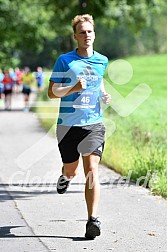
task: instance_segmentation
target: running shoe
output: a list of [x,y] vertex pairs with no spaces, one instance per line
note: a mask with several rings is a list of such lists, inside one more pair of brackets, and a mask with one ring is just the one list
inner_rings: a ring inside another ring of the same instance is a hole
[[70,182],[69,178],[68,180],[67,177],[63,175],[61,175],[58,180],[57,185],[57,192],[60,194],[62,194],[66,192]]
[[86,225],[86,229],[85,238],[90,239],[94,239],[95,237],[100,235],[101,231],[100,226],[101,222],[98,220],[99,219],[91,216]]

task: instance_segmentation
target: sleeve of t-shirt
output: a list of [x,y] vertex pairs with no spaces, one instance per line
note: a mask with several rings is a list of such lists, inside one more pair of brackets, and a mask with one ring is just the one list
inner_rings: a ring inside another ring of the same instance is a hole
[[55,63],[55,64],[53,68],[52,75],[51,73],[50,81],[52,81],[58,83],[62,83],[64,76],[64,71],[63,62],[61,56],[60,56]]
[[106,69],[108,64],[108,59],[109,58],[105,57],[104,68],[104,73]]

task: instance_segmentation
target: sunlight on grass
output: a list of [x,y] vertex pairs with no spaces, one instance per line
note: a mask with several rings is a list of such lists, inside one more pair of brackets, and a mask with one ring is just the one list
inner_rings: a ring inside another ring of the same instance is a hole
[[[106,142],[106,147],[104,152],[102,161],[123,175],[127,175],[129,171],[132,171],[131,179],[135,181],[142,176],[144,176],[149,172],[152,183],[148,184],[152,192],[156,193],[165,197],[167,197],[167,185],[166,187],[167,180],[165,176],[163,175],[167,168],[167,111],[166,113],[167,101],[166,97],[167,93],[167,71],[166,69],[167,55],[154,55],[150,56],[131,57],[127,59],[133,67],[134,73],[133,77],[130,82],[122,86],[117,85],[113,83],[108,79],[111,85],[115,88],[124,96],[128,95],[133,89],[135,87],[141,83],[146,83],[152,88],[152,95],[138,108],[130,115],[128,117],[122,118],[111,109],[109,109],[105,114],[106,118],[110,118],[116,122],[117,129],[112,136]],[[155,175],[160,179],[153,180]]]

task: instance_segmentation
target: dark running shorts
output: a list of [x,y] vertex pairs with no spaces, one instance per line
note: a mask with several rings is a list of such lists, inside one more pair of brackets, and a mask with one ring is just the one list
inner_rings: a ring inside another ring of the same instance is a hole
[[69,126],[57,125],[57,133],[58,145],[61,156],[63,163],[70,163],[74,162],[78,160],[80,155],[85,156],[92,154],[96,154],[97,155],[101,158],[104,147],[105,132],[105,128],[103,124],[101,123],[97,123],[99,124],[95,124],[83,126]]
[[29,96],[31,92],[31,89],[28,85],[24,84],[23,86],[22,93],[28,95]]
[[7,97],[7,95],[12,94],[12,90],[4,90],[4,93]]

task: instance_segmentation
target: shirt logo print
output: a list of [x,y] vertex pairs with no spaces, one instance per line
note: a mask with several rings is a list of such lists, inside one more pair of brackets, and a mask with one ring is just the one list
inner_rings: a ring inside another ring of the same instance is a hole
[[95,75],[95,73],[91,67],[92,66],[86,66],[86,68],[82,69],[84,70],[80,72],[79,75],[76,76],[77,80],[81,79],[82,78],[83,78],[88,81],[93,81],[91,82],[96,81],[100,78],[99,77],[98,75]]

